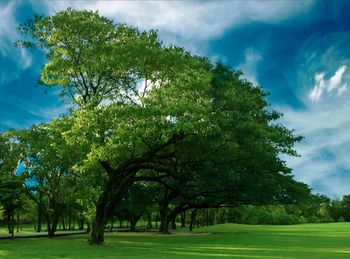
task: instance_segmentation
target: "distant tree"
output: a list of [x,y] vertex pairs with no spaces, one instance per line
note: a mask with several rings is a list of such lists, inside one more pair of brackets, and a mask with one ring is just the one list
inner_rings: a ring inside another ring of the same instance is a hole
[[140,183],[135,183],[129,187],[124,196],[123,200],[119,203],[115,213],[117,214],[123,214],[130,223],[130,227],[131,231],[135,231],[137,222],[141,219],[142,215],[146,212],[147,208],[151,205],[152,200],[152,196],[150,195],[149,190],[146,186]]
[[350,195],[344,195],[341,203],[342,205],[343,211],[343,215],[342,215],[345,221],[350,221]]
[[21,161],[21,149],[19,144],[13,139],[13,135],[14,131],[10,130],[12,131],[1,133],[0,136],[0,208],[3,212],[7,219],[8,229],[10,234],[14,235],[15,216],[15,212],[21,208],[23,204],[24,185],[25,179],[25,174],[18,174],[17,170],[19,165]]
[[343,218],[344,213],[342,205],[342,201],[338,198],[331,200],[329,211],[331,218],[332,218],[336,221],[339,221],[342,216]]
[[44,214],[47,225],[49,237],[54,236],[59,220],[70,201],[70,197],[75,193],[78,186],[72,173],[72,167],[74,164],[74,159],[77,154],[67,145],[61,134],[65,127],[69,126],[69,122],[65,119],[51,121],[49,124],[34,125],[30,130],[23,130],[17,135],[17,140],[25,151],[26,160],[23,161],[30,182],[27,186],[29,191],[30,197],[38,204],[38,232],[40,228],[41,213]]

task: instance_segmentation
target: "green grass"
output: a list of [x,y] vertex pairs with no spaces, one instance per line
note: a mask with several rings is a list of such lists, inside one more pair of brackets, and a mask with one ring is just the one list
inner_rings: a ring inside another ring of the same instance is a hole
[[102,246],[89,246],[86,241],[87,235],[59,237],[53,239],[43,238],[38,238],[7,240],[0,240],[0,258],[131,258],[217,258],[221,257],[244,258],[350,258],[350,223],[330,223],[328,224],[310,224],[287,226],[260,226],[229,224],[225,224],[195,229],[195,233],[189,234],[187,230],[179,230],[170,235],[160,235],[153,233],[105,233],[106,244]]

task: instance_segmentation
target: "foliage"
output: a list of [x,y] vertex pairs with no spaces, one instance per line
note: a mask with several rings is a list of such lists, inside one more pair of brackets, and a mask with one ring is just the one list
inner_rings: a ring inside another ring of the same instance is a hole
[[152,66],[159,64],[159,60],[155,59],[160,43],[157,39],[156,31],[141,32],[137,29],[123,24],[114,25],[113,21],[101,16],[96,12],[88,11],[76,11],[69,8],[67,10],[59,12],[52,16],[36,16],[18,27],[23,34],[33,39],[33,41],[18,41],[16,45],[29,48],[38,47],[47,51],[46,57],[48,61],[41,72],[40,83],[46,88],[60,86],[60,97],[68,97],[67,101],[72,102],[84,107],[88,106],[93,107],[105,99],[127,98],[121,93],[125,90],[126,94],[136,91],[138,79],[145,75],[140,67],[145,65]]
[[17,141],[13,137],[14,131],[11,131],[0,134],[0,207],[4,215],[7,219],[8,228],[9,232],[13,234],[14,228],[14,218],[16,210],[20,210],[23,205],[23,199],[24,189],[23,187],[25,178],[25,174],[19,175],[17,171],[18,166],[21,161],[21,157],[22,151],[20,146]]

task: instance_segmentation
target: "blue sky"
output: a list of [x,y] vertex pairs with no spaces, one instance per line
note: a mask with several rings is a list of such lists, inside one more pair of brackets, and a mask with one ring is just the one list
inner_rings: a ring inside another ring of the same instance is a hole
[[148,2],[144,1],[41,1],[0,1],[0,132],[10,128],[22,128],[57,117],[67,110],[67,106],[61,103],[54,91],[44,94],[42,89],[35,87],[42,65],[46,62],[42,51],[30,51],[13,48],[13,42],[21,38],[15,27],[37,13],[51,14],[69,7],[77,9],[99,10],[101,14],[115,21],[137,26],[141,29],[159,29],[159,37],[166,44],[171,43],[182,46],[194,54],[207,56],[214,61],[220,61],[244,72],[244,77],[257,85],[261,85],[271,93],[268,99],[272,107],[285,115],[280,122],[304,136],[305,140],[296,146],[297,151],[301,154],[300,158],[284,157],[288,165],[293,168],[296,179],[308,183],[317,192],[325,194],[333,198],[350,193],[350,37],[350,1],[166,1]]

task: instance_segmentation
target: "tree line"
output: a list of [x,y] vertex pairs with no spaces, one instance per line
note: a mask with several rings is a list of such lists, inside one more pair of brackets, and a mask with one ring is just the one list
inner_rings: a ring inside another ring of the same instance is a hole
[[17,27],[27,39],[16,42],[17,47],[41,49],[46,56],[46,63],[42,68],[38,85],[45,90],[52,88],[58,89],[61,99],[71,105],[69,112],[49,122],[34,125],[28,129],[10,130],[1,134],[0,143],[0,198],[2,209],[7,218],[9,229],[13,233],[16,212],[29,208],[36,209],[37,231],[41,228],[41,222],[46,221],[48,234],[52,237],[60,224],[65,228],[72,225],[72,221],[78,222],[81,228],[89,226],[89,244],[102,244],[107,223],[114,222],[114,217],[128,221],[133,230],[141,217],[146,217],[149,223],[159,218],[159,232],[167,233],[178,217],[183,217],[190,212],[193,219],[204,209],[247,205],[298,204],[310,199],[310,188],[305,184],[294,180],[291,170],[280,157],[281,153],[297,157],[293,145],[303,139],[277,121],[283,115],[271,109],[266,99],[269,94],[241,77],[243,73],[221,63],[213,64],[208,58],[193,55],[178,46],[163,44],[158,38],[156,31],[141,31],[137,28],[114,22],[91,11],[77,11],[69,8],[51,16],[37,15]]

